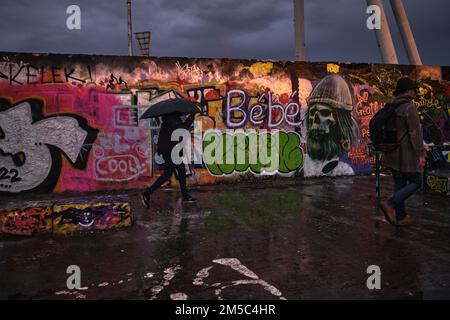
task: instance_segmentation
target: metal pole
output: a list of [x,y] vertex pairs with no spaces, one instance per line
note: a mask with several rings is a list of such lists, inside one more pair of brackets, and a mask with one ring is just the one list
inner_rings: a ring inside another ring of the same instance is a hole
[[132,40],[132,29],[131,10],[131,0],[127,0],[127,4],[128,22],[128,55],[131,56],[133,55]]
[[379,151],[375,151],[376,163],[375,167],[376,183],[376,195],[379,200],[381,196],[381,188],[380,169],[380,164],[381,166],[380,157],[380,153]]
[[382,0],[367,0],[367,5],[376,5],[380,8],[381,14],[381,29],[375,29],[376,37],[380,51],[382,57],[383,63],[398,64],[398,60],[393,42],[390,31],[387,19],[385,13],[383,5]]
[[390,0],[391,6],[396,19],[396,21],[402,37],[403,43],[407,52],[410,64],[417,65],[422,65],[421,59],[415,41],[402,0]]
[[295,46],[295,54],[296,60],[303,61],[305,60],[305,43],[304,20],[304,0],[294,0],[294,12]]

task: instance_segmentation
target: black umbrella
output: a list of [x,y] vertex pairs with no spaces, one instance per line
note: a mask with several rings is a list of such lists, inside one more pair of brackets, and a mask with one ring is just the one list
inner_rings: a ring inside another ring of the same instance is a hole
[[183,98],[178,98],[174,99],[170,99],[164,100],[153,105],[139,118],[141,119],[157,117],[167,114],[176,113],[195,113],[200,112],[199,107],[194,103],[190,101]]

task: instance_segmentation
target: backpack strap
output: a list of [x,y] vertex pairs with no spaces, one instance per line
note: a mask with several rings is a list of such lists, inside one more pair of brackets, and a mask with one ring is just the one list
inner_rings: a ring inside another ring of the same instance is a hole
[[[403,171],[401,170],[402,168],[402,142],[405,137],[408,133],[408,129],[407,127],[405,132],[400,139],[398,143],[399,143],[399,161],[400,159],[399,166],[399,171]],[[403,105],[410,102],[411,99],[404,99],[395,107],[398,108]],[[396,115],[397,117],[397,114]]]
[[408,133],[408,131],[406,131],[400,139],[399,142],[400,144],[404,138]]

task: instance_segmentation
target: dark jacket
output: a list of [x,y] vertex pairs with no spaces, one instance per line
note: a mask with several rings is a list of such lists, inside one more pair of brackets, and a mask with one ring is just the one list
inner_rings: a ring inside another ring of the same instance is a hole
[[416,106],[411,103],[411,99],[406,97],[401,97],[393,99],[393,103],[399,104],[396,108],[397,120],[397,140],[400,140],[403,136],[400,147],[389,153],[385,152],[382,156],[382,164],[387,167],[403,172],[423,172],[423,169],[417,168],[420,156],[425,156],[426,152],[424,148],[422,128]]
[[171,152],[173,148],[180,141],[171,141],[172,133],[177,129],[183,128],[184,129],[189,129],[194,119],[195,114],[190,114],[183,123],[182,114],[169,114],[162,116],[162,124],[159,133],[157,148],[158,153],[163,155],[164,158],[170,157]]

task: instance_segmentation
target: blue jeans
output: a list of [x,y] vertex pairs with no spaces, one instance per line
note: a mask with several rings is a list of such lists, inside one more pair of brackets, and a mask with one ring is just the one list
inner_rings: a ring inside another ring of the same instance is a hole
[[395,208],[396,212],[397,220],[401,220],[406,217],[405,200],[407,199],[423,187],[423,181],[422,174],[418,172],[401,172],[396,170],[392,170],[392,174],[394,181],[394,192],[393,196],[388,199],[387,202],[391,207]]

